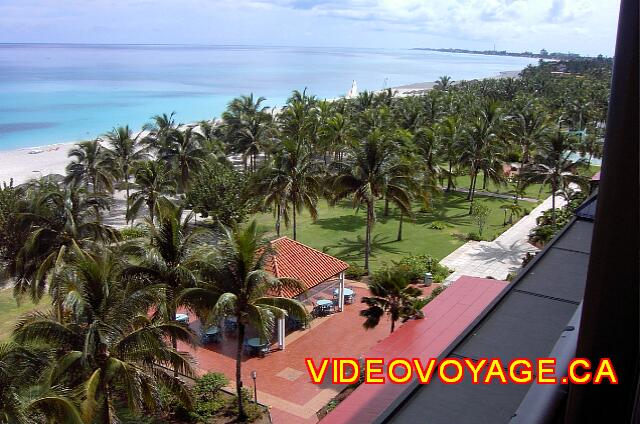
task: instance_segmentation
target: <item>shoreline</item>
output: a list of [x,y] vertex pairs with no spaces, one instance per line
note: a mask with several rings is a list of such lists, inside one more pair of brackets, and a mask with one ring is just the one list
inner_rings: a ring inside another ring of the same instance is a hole
[[[72,146],[83,140],[68,141],[36,146],[14,148],[7,150],[0,150],[0,185],[4,183],[9,184],[10,178],[14,179],[14,185],[22,184],[32,179],[51,174],[65,174],[65,168],[69,161],[67,154]],[[390,87],[398,96],[417,95],[423,94],[433,88],[437,82],[418,82],[400,86]],[[495,75],[489,76],[481,79],[516,77],[521,71],[502,71]],[[196,122],[184,124],[191,125]]]

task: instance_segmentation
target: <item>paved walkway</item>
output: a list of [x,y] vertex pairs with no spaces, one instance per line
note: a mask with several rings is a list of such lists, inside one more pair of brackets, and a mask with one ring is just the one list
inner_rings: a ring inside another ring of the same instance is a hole
[[[531,229],[536,226],[536,219],[546,210],[551,208],[551,195],[528,215],[524,217],[492,242],[482,241],[469,241],[443,259],[440,263],[455,271],[445,280],[445,285],[455,280],[462,275],[467,275],[485,278],[490,277],[502,280],[511,272],[517,271],[521,266],[522,260],[527,252],[537,252],[537,248],[528,243],[528,235]],[[556,196],[556,207],[558,208],[564,205],[565,201],[562,197]]]
[[[316,413],[345,388],[345,385],[335,385],[331,383],[331,368],[327,373],[324,382],[318,385],[312,383],[307,371],[304,359],[310,357],[319,365],[321,358],[350,357],[360,357],[388,335],[390,330],[390,323],[385,315],[376,329],[366,330],[362,327],[363,319],[358,313],[366,307],[359,300],[368,294],[367,286],[359,282],[347,281],[356,294],[356,303],[345,306],[344,312],[312,320],[310,329],[288,333],[286,340],[286,348],[283,352],[275,350],[263,358],[255,357],[244,357],[242,368],[243,380],[246,388],[253,390],[251,371],[257,371],[257,385],[258,401],[269,406],[274,424],[312,424],[318,421]],[[233,383],[235,375],[235,355],[237,339],[234,334],[225,334],[222,343],[206,345],[194,350],[181,343],[179,349],[191,352],[197,362],[197,368],[201,374],[210,371],[223,372]],[[192,324],[194,329],[200,324],[195,319]],[[235,386],[232,382],[228,388],[234,390]],[[332,298],[332,288],[327,297]]]

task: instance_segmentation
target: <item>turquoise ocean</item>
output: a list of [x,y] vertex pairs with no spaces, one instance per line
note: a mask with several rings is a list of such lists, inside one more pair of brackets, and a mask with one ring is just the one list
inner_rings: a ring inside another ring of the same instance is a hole
[[128,124],[137,131],[153,115],[175,111],[177,121],[185,123],[219,116],[231,99],[239,95],[252,93],[266,98],[265,106],[282,106],[293,89],[304,90],[321,98],[335,98],[346,94],[355,78],[360,91],[436,80],[440,75],[449,75],[455,80],[489,77],[504,71],[520,70],[537,60],[525,58],[432,52],[408,49],[364,49],[238,46],[127,45],[0,44],[0,151],[94,138],[116,126]]

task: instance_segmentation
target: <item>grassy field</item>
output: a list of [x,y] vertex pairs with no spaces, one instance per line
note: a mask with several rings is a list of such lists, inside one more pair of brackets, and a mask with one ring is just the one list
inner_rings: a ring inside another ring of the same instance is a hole
[[41,310],[46,309],[50,306],[50,301],[47,295],[38,305],[33,305],[29,299],[24,299],[20,306],[17,305],[15,300],[13,297],[11,289],[0,289],[0,342],[8,339],[12,332],[15,323],[20,316],[35,309]]
[[[482,190],[484,179],[482,172],[478,177],[476,184],[476,191],[480,192],[484,191],[489,192],[510,195],[515,195],[515,182],[502,185],[499,186],[488,180],[486,190]],[[551,192],[550,186],[541,187],[543,186],[540,184],[533,184],[526,187],[524,196],[529,198],[543,200],[549,196]],[[455,179],[456,188],[468,190],[470,185],[470,179],[469,175],[460,175]],[[600,170],[600,166],[595,165],[591,165],[589,169],[585,169],[580,172],[582,174],[590,177]]]
[[[438,259],[443,258],[466,242],[465,235],[470,232],[477,232],[477,225],[468,214],[469,204],[462,193],[449,193],[435,198],[431,210],[427,212],[417,212],[413,220],[405,219],[402,241],[396,241],[399,221],[396,212],[392,207],[390,217],[383,217],[383,201],[377,202],[377,221],[373,229],[372,268],[377,269],[384,263],[412,254],[429,254]],[[298,221],[298,241],[347,261],[359,264],[363,264],[363,245],[366,217],[365,209],[354,210],[348,201],[332,208],[323,202],[319,209],[318,219],[314,224],[306,212]],[[481,196],[476,199],[491,208],[483,236],[491,238],[503,232],[507,228],[502,225],[504,213],[499,206],[509,204],[511,200]],[[261,229],[274,235],[274,217],[270,214],[261,214],[256,217]],[[433,221],[442,221],[447,226],[442,230],[428,228]],[[530,211],[537,205],[533,203],[522,202],[523,207]],[[291,237],[293,231],[289,228],[284,230],[281,234]]]

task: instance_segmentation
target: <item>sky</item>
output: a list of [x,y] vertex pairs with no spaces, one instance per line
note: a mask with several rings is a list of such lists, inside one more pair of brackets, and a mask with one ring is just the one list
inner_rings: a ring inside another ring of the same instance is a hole
[[542,48],[552,51],[613,56],[620,0],[282,0],[0,0],[0,43],[109,43],[254,45],[396,48],[411,48],[415,47],[485,49],[538,52]]

